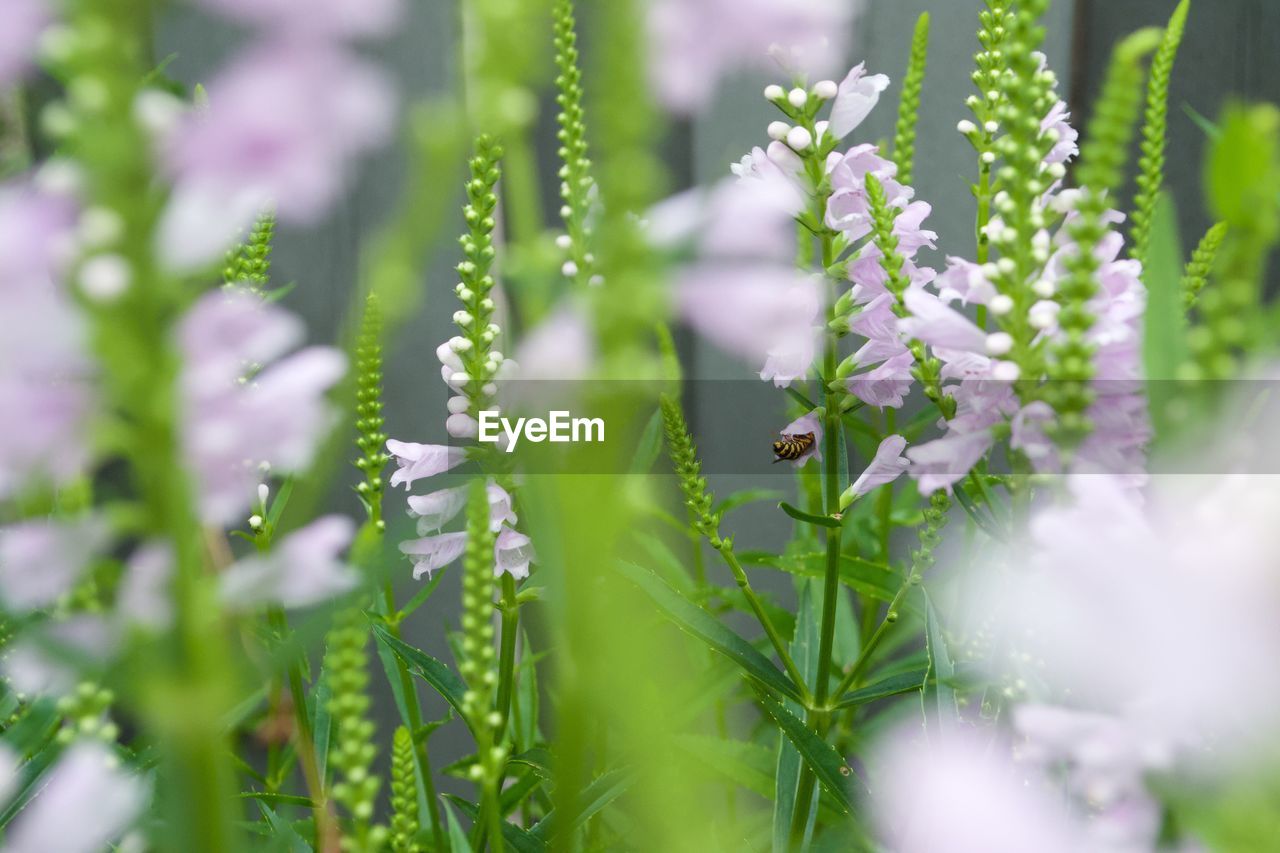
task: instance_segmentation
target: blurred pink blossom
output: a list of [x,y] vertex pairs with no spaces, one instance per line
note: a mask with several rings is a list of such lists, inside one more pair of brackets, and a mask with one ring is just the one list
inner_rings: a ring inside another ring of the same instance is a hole
[[32,480],[45,479],[58,486],[82,472],[88,461],[87,430],[92,407],[92,369],[81,315],[62,288],[61,277],[74,251],[75,204],[67,197],[43,192],[25,184],[0,185],[0,410],[10,415],[0,432],[0,498],[9,496]]
[[346,357],[331,347],[310,347],[280,358],[302,339],[303,324],[289,312],[249,292],[220,290],[204,295],[179,323],[178,339],[185,360],[180,381],[184,449],[194,474],[202,519],[211,524],[232,524],[251,505],[264,465],[277,472],[296,471],[308,465],[318,444],[336,417],[324,395],[345,373]]
[[791,0],[785,4],[769,0],[655,0],[648,4],[647,26],[650,39],[649,69],[659,101],[676,112],[691,113],[708,105],[720,80],[739,69],[768,67],[771,58],[798,75],[824,75],[832,73],[841,59],[856,5],[852,0]]
[[149,786],[136,776],[121,767],[118,758],[104,745],[91,740],[80,740],[68,749],[41,781],[33,800],[24,807],[6,832],[5,849],[11,853],[96,853],[108,847],[128,829],[146,806],[150,797]]
[[218,258],[256,215],[269,204],[284,222],[315,223],[342,191],[357,158],[379,145],[393,128],[394,98],[390,84],[379,70],[338,49],[291,40],[260,44],[222,70],[208,85],[208,109],[188,113],[164,144],[166,167],[175,184],[158,230],[157,249],[166,263],[177,269],[197,268]]
[[71,591],[107,539],[107,531],[100,519],[88,518],[68,521],[28,520],[0,528],[0,595],[7,611],[17,613],[47,607]]
[[13,83],[30,68],[36,54],[39,37],[52,18],[48,2],[44,0],[6,0],[0,7],[0,90]]
[[273,603],[288,608],[307,607],[341,594],[353,588],[360,581],[355,571],[338,557],[350,543],[355,531],[354,522],[343,516],[329,514],[286,536],[267,553],[244,558],[231,566],[221,576],[221,593],[223,600],[233,607],[246,609]]

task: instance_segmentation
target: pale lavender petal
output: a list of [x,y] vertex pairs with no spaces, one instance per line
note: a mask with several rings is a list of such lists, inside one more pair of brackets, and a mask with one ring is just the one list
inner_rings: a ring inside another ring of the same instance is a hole
[[829,119],[829,132],[838,139],[842,139],[859,126],[876,106],[880,96],[888,86],[890,81],[886,75],[880,74],[866,76],[864,62],[851,69],[839,86],[837,97],[833,103]]
[[952,431],[948,435],[930,442],[915,445],[905,452],[911,463],[910,474],[917,481],[921,494],[930,494],[941,489],[950,490],[951,486],[966,476],[991,447],[994,440],[989,430],[984,429],[971,432]]
[[491,532],[499,532],[504,524],[515,525],[518,519],[513,509],[512,498],[507,491],[495,483],[489,481],[486,485],[486,494],[489,506]]
[[536,555],[529,537],[509,527],[504,525],[498,533],[495,542],[495,563],[494,574],[496,578],[505,573],[518,580],[528,577],[530,563],[536,562]]
[[914,358],[910,352],[904,348],[901,352],[889,358],[872,370],[850,377],[846,382],[849,392],[869,405],[879,408],[900,408],[904,403],[914,381],[911,371],[914,364]]
[[798,436],[813,433],[814,441],[807,450],[794,460],[791,460],[792,466],[798,468],[803,467],[811,458],[818,462],[822,462],[822,445],[824,434],[823,419],[815,412],[810,412],[787,425],[781,431],[782,436]]
[[467,502],[468,489],[465,485],[453,488],[443,489],[421,496],[411,495],[406,499],[409,506],[409,515],[418,519],[417,528],[419,536],[426,536],[434,532],[438,532],[464,508]]
[[434,570],[444,567],[461,557],[465,550],[467,539],[466,531],[441,534],[403,542],[399,546],[401,552],[409,556],[414,564],[413,577],[418,580],[424,572],[429,578]]
[[553,311],[544,321],[524,335],[515,353],[515,360],[518,365],[516,376],[518,380],[580,380],[587,376],[595,359],[596,347],[593,333],[581,308],[577,305],[565,303]]
[[7,609],[18,613],[49,606],[61,596],[69,593],[107,540],[107,529],[100,519],[86,519],[77,521],[26,521],[0,528],[0,594]]
[[288,608],[307,607],[341,594],[353,588],[360,580],[353,569],[340,560],[339,555],[350,543],[355,531],[354,521],[343,516],[332,515],[321,518],[289,535],[266,554],[243,559],[226,570],[221,577],[221,594],[224,602],[235,608],[246,609],[267,604],[275,604]]
[[5,0],[0,9],[0,90],[13,83],[31,68],[36,54],[39,37],[52,18],[48,3],[44,0]]
[[171,580],[173,569],[173,555],[171,545],[162,541],[153,541],[139,546],[130,558],[116,600],[116,612],[127,621],[157,631],[166,629],[172,623],[172,603]]
[[862,496],[879,487],[894,481],[908,470],[910,462],[901,455],[907,444],[906,439],[899,435],[890,435],[881,441],[871,462],[850,487],[854,495]]
[[464,448],[444,445],[431,445],[405,442],[389,439],[386,443],[387,450],[394,457],[399,468],[391,475],[390,482],[392,486],[404,483],[407,489],[414,481],[443,473],[465,462],[466,457]]
[[148,786],[139,778],[121,767],[119,760],[103,744],[82,739],[61,756],[34,798],[21,812],[7,834],[5,849],[11,853],[97,853],[119,838],[142,812],[150,797]]
[[977,353],[985,351],[986,335],[974,323],[930,293],[920,290],[908,289],[903,298],[910,316],[900,320],[900,329],[904,335],[922,342],[931,347],[960,350]]

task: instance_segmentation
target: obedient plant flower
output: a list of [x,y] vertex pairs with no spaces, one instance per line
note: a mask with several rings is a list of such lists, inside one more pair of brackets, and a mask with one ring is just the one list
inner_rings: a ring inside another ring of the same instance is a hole
[[856,4],[851,0],[803,0],[787,3],[755,0],[657,0],[648,5],[649,66],[658,99],[672,110],[686,114],[703,108],[710,100],[720,79],[733,71],[766,65],[770,56],[800,76],[829,74],[842,56]]
[[466,460],[464,448],[444,445],[434,445],[410,443],[389,439],[387,443],[387,449],[392,455],[399,468],[391,475],[390,482],[392,486],[404,484],[407,490],[417,479],[428,478],[447,471],[461,464]]
[[288,535],[268,553],[244,558],[227,569],[220,578],[222,599],[234,608],[245,609],[270,604],[291,608],[307,607],[332,598],[353,588],[358,582],[358,575],[338,557],[351,542],[355,531],[354,521],[342,516],[333,515],[323,517]]
[[65,853],[95,853],[106,848],[126,831],[144,809],[150,797],[148,786],[136,776],[120,767],[119,760],[104,746],[88,740],[74,745],[62,755],[44,780],[32,802],[26,806],[6,831],[5,849],[14,853],[38,853],[55,850]]
[[228,524],[238,520],[254,499],[264,465],[276,472],[298,471],[310,463],[316,447],[336,417],[323,395],[345,373],[346,358],[334,348],[315,346],[284,356],[303,338],[303,325],[293,314],[247,291],[221,290],[204,295],[179,323],[178,342],[185,360],[180,383],[184,445],[196,479],[201,517],[210,524]]
[[[439,533],[442,527],[457,516],[466,505],[470,489],[467,485],[409,498],[409,514],[418,519],[418,533],[422,538],[402,542],[399,549],[413,561],[415,579],[454,562],[465,552],[467,540],[466,532]],[[513,510],[511,495],[491,480],[486,486],[491,533],[497,534],[494,549],[495,576],[506,572],[519,579],[528,576],[529,563],[535,559],[529,538],[513,529],[518,520]]]
[[0,411],[22,414],[0,427],[0,499],[9,496],[34,480],[61,486],[83,471],[88,461],[87,427],[93,400],[91,385],[94,373],[88,354],[82,318],[60,283],[75,250],[76,207],[69,196],[24,184],[0,185]]
[[116,598],[116,614],[125,623],[156,631],[165,630],[172,622],[172,595],[170,586],[173,568],[173,548],[166,542],[154,541],[141,544],[129,558]]
[[71,591],[107,538],[105,526],[100,520],[90,518],[72,521],[29,520],[0,528],[0,597],[8,611],[18,613],[49,606]]
[[40,35],[50,23],[52,17],[47,0],[8,0],[0,11],[0,90],[14,82],[29,69],[35,56]]
[[157,249],[168,264],[178,269],[197,268],[219,257],[260,212],[270,206],[283,222],[314,223],[342,191],[358,157],[382,143],[392,128],[394,98],[389,84],[380,71],[339,49],[289,39],[262,45],[235,60],[208,84],[208,107],[188,114],[163,145],[165,163],[175,185],[157,236]]
[[801,436],[812,434],[814,440],[803,453],[791,461],[793,466],[797,468],[803,467],[811,458],[820,463],[822,459],[822,445],[824,434],[823,420],[820,413],[814,411],[802,416],[781,429],[781,434],[785,436]]
[[921,729],[904,728],[889,736],[874,760],[870,783],[872,812],[882,840],[898,853],[936,853],[940,851],[983,851],[987,853],[1023,853],[1030,850],[1061,853],[1100,848],[1090,846],[1076,819],[1067,812],[1061,799],[1035,767],[1022,767],[1013,760],[1011,746],[999,738],[955,727],[927,739]]
[[895,481],[907,471],[909,462],[902,454],[908,442],[902,435],[889,435],[881,441],[871,462],[841,496],[840,505],[842,511],[859,498],[882,486]]
[[852,69],[840,83],[829,114],[828,132],[838,139],[842,139],[862,124],[878,103],[880,96],[889,85],[889,78],[884,74],[866,75],[865,63],[860,63]]

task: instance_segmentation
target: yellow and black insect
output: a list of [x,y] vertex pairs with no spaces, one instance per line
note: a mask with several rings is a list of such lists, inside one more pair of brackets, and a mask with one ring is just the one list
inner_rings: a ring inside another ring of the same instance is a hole
[[802,434],[782,434],[782,439],[773,443],[773,451],[777,457],[773,462],[788,461],[793,461],[797,459],[810,449],[814,443],[815,437],[813,432]]

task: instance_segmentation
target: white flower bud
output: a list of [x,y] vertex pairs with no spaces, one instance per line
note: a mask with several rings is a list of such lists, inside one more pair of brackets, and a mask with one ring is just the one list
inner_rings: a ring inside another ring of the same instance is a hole
[[446,421],[446,430],[452,438],[474,438],[478,436],[479,425],[477,421],[469,415],[464,413],[450,414]]
[[179,123],[187,111],[187,105],[173,94],[158,89],[150,88],[140,92],[135,96],[132,108],[132,116],[135,123],[150,134],[157,137],[167,136]]
[[984,123],[984,130],[989,134],[996,134],[999,130],[999,126],[998,122],[991,120]]
[[1016,230],[1010,227],[1003,228],[999,235],[1000,241],[1007,244],[1011,244],[1017,240],[1017,234]]
[[791,89],[787,96],[788,102],[797,109],[802,107],[806,104],[808,97],[808,93],[803,89],[798,87]]
[[771,84],[764,89],[763,95],[766,100],[773,102],[777,101],[783,98],[785,93],[781,86],[775,84]]
[[255,514],[249,517],[248,522],[251,529],[257,530],[261,529],[263,522],[263,518],[259,515]]
[[815,129],[818,141],[821,141],[827,134],[829,126],[829,121],[824,120],[816,122]]
[[1052,328],[1057,323],[1057,317],[1060,307],[1056,302],[1045,300],[1034,304],[1029,311],[1029,321],[1031,326],[1038,330],[1044,330]]
[[780,121],[772,121],[767,128],[767,135],[774,140],[782,140],[786,137],[791,128],[786,122]]
[[269,488],[267,484],[262,483],[257,486],[257,493],[259,504],[265,508],[267,504],[269,496]]
[[1058,162],[1049,165],[1046,170],[1046,172],[1052,180],[1056,181],[1061,180],[1066,176],[1066,169],[1063,163]]
[[1020,377],[1020,368],[1015,362],[1009,361],[998,361],[993,363],[992,370],[992,374],[993,378],[999,381],[1006,381],[1010,382],[1015,381]]
[[838,84],[832,80],[827,79],[820,81],[813,86],[813,95],[824,100],[829,100],[835,98],[838,94]]
[[1011,258],[1001,258],[997,263],[997,270],[1001,275],[1010,276],[1016,273],[1017,269],[1016,264]]
[[978,128],[972,121],[966,120],[961,120],[957,125],[957,131],[966,136],[970,136],[977,133]]
[[34,182],[39,189],[54,195],[76,195],[84,188],[84,175],[82,169],[73,161],[63,158],[50,158],[36,171]]
[[491,382],[483,385],[482,388],[482,393],[487,396],[491,397],[497,394],[497,385]]
[[982,153],[980,158],[982,162],[987,165],[995,164],[996,157],[995,152],[987,151]]
[[1035,294],[1045,299],[1051,298],[1056,293],[1056,288],[1055,283],[1047,279],[1040,279],[1033,284],[1032,289]]
[[572,259],[564,262],[561,268],[562,274],[567,277],[573,277],[577,275],[579,271],[577,264]]
[[555,241],[558,248],[564,250],[568,250],[572,245],[572,238],[567,234],[562,234],[557,236]]
[[1014,308],[1014,301],[1010,296],[1003,294],[998,294],[991,299],[989,303],[989,307],[992,313],[997,316],[1003,316],[1008,314]]
[[85,262],[79,273],[79,287],[85,295],[98,302],[107,303],[113,302],[127,291],[132,281],[132,268],[122,256],[113,254],[95,256]]
[[461,414],[467,412],[470,406],[470,400],[464,396],[457,395],[449,398],[447,402],[447,409],[452,414]]
[[565,205],[560,208],[559,213],[561,219],[567,219],[571,217],[572,213],[572,209],[567,205]]
[[461,353],[469,351],[473,345],[472,341],[461,336],[453,336],[448,340],[448,345],[454,352]]
[[1011,335],[1005,332],[996,332],[991,334],[987,337],[985,345],[987,354],[993,356],[1001,356],[1010,352],[1013,347],[1014,342]]
[[454,313],[452,318],[454,323],[460,326],[465,327],[469,326],[473,323],[474,319],[470,313],[464,310],[459,310]]
[[589,286],[596,287],[601,287],[604,283],[604,276],[597,274],[592,276],[588,281]]
[[495,305],[492,299],[487,297],[481,301],[480,306],[484,311],[491,311],[494,309]]
[[468,373],[461,371],[453,372],[448,380],[450,385],[456,388],[460,388],[470,382],[471,378]]
[[803,127],[793,127],[788,133],[786,139],[787,145],[797,152],[807,150],[812,144],[813,140],[809,131]]

